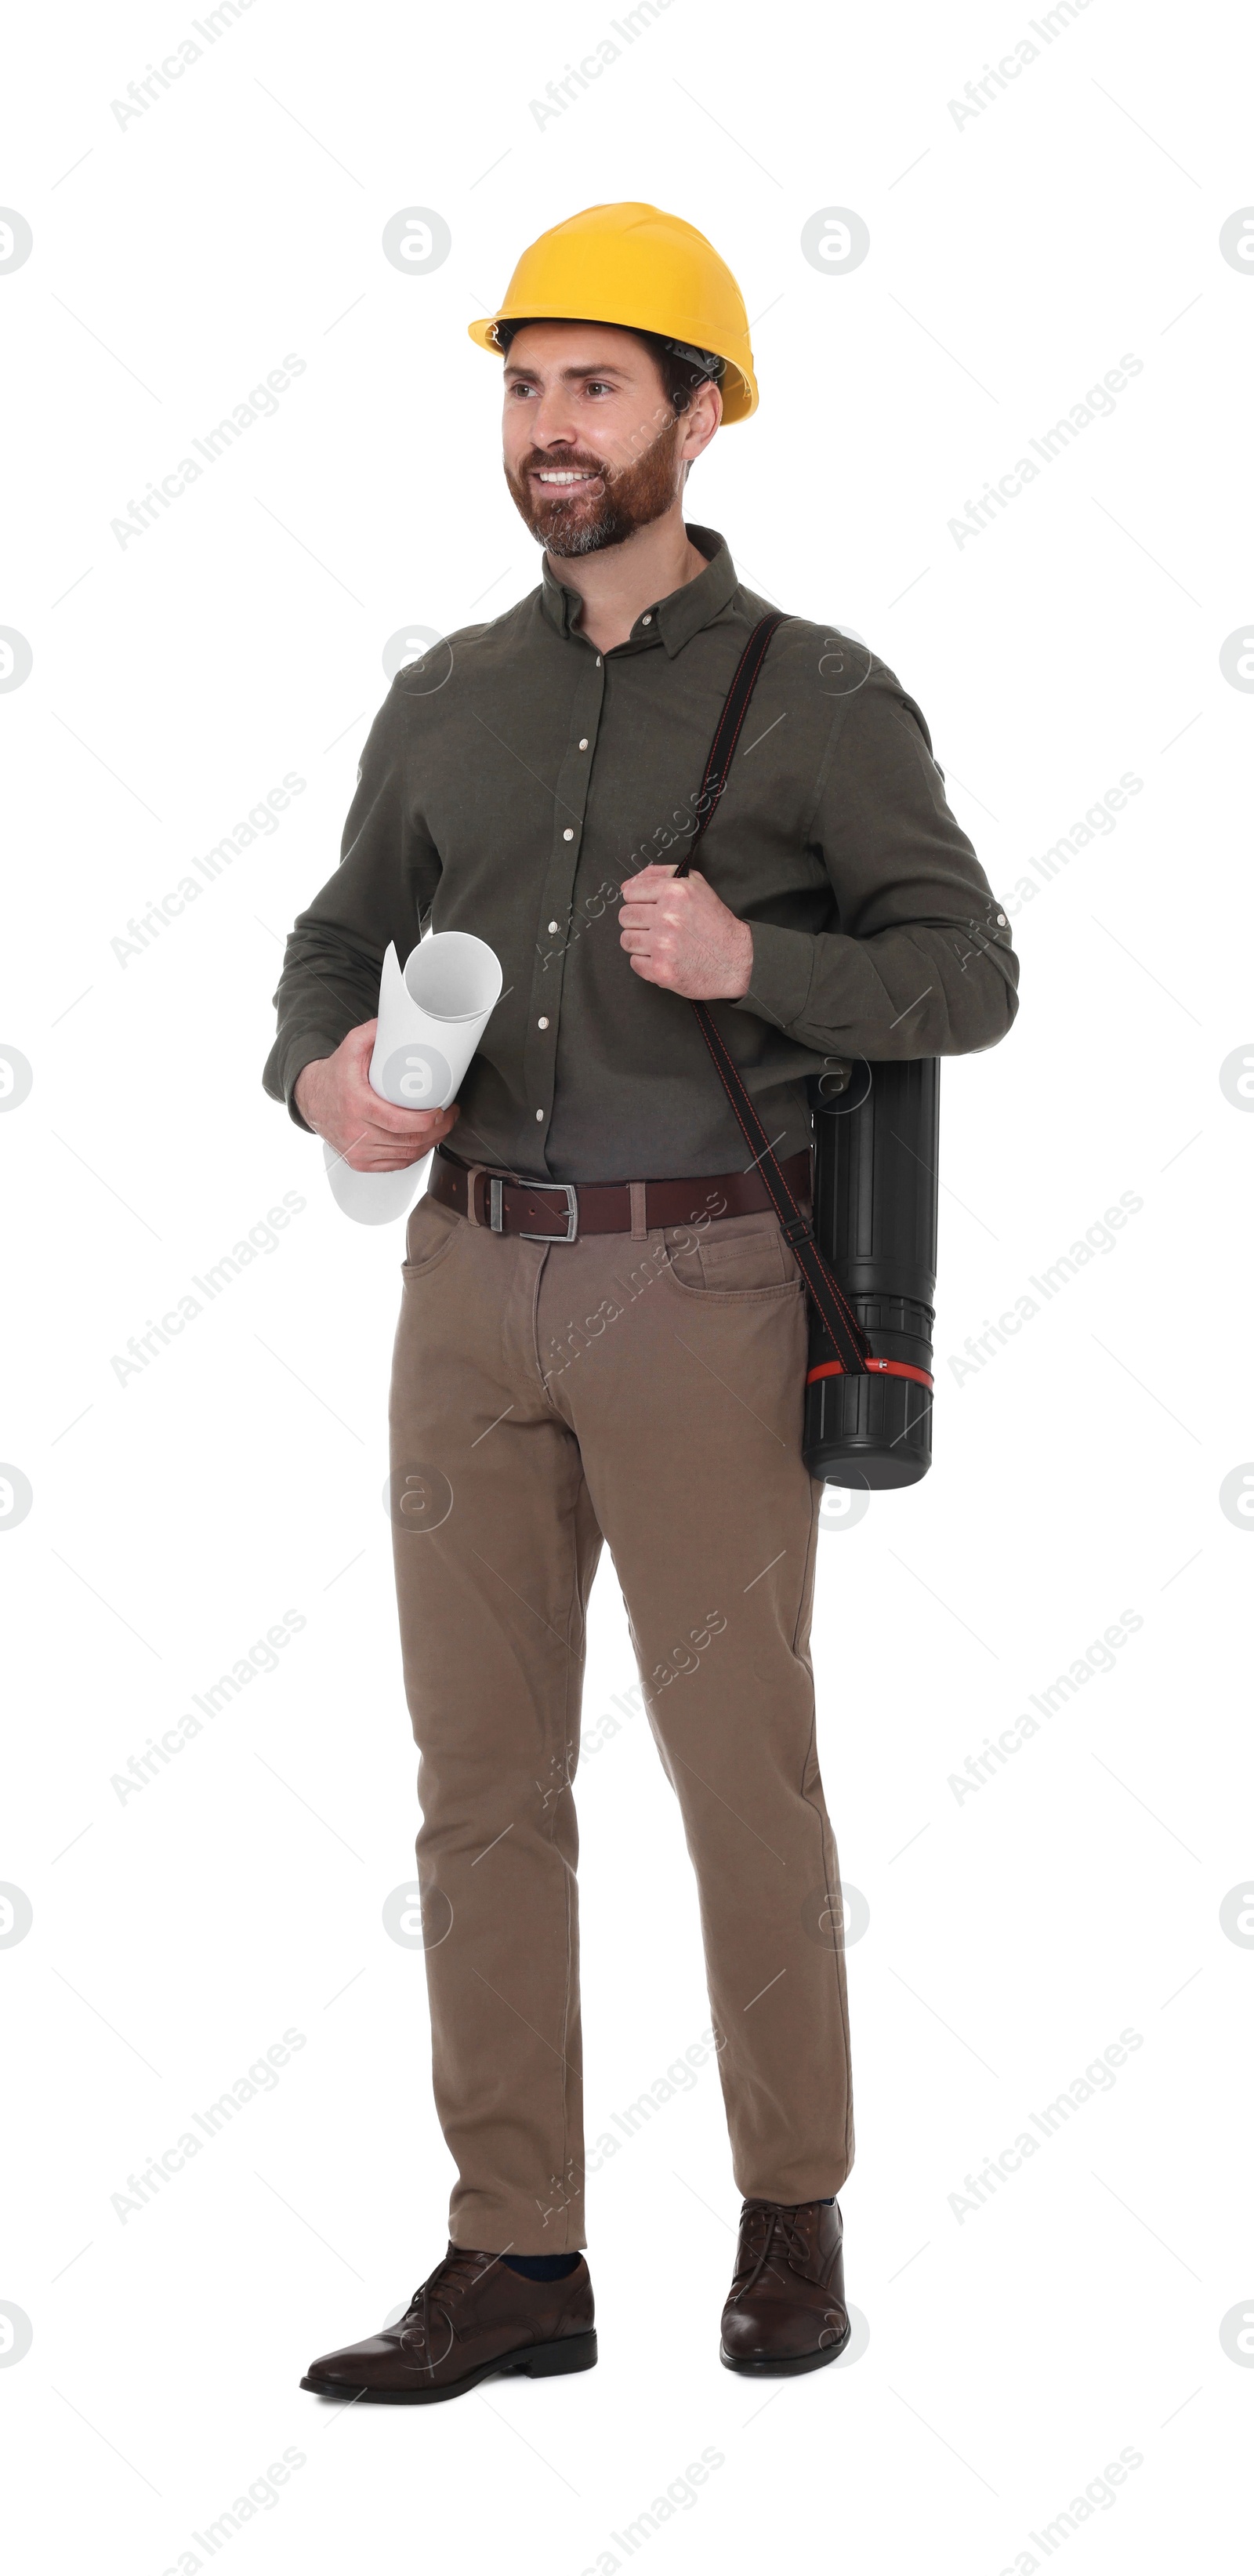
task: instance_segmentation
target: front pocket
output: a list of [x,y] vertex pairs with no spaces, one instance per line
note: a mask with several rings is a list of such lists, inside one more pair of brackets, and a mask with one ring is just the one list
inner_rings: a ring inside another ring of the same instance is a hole
[[452,1208],[424,1193],[410,1214],[406,1232],[406,1257],[401,1266],[403,1280],[409,1281],[422,1277],[440,1265],[452,1250],[465,1220]]
[[802,1280],[794,1255],[784,1242],[778,1223],[727,1219],[698,1238],[693,1227],[666,1229],[667,1275],[682,1293],[707,1302],[731,1303],[785,1297],[802,1289]]

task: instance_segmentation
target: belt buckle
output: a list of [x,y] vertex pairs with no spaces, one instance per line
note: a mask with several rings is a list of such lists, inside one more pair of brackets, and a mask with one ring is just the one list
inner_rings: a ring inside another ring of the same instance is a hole
[[527,1239],[556,1243],[572,1243],[577,1239],[578,1225],[578,1203],[575,1185],[557,1182],[537,1183],[528,1180],[519,1184],[529,1189],[563,1190],[566,1197],[567,1230],[564,1234],[544,1235],[525,1229],[519,1229],[520,1236]]

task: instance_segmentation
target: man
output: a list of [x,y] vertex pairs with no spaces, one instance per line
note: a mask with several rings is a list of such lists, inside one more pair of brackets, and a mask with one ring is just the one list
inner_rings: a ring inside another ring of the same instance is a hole
[[[438,2114],[456,2167],[448,2250],[396,2327],[311,2365],[306,2388],[388,2402],[443,2400],[497,2369],[556,2375],[597,2358],[585,2247],[574,1804],[586,1604],[604,1539],[624,1591],[649,1717],[698,1875],[710,2002],[743,2220],[720,2355],[741,2372],[809,2371],[847,2342],[838,2202],[854,2154],[837,1862],[817,1764],[809,1632],[819,1503],[799,1450],[807,1337],[804,1282],[708,1056],[690,999],[707,1002],[802,1204],[809,1205],[807,1077],[835,1061],[963,1053],[998,1041],[1017,1007],[1008,927],[946,800],[921,713],[886,666],[842,636],[791,618],[776,633],[702,853],[704,868],[676,877],[723,698],[763,603],[740,583],[724,540],[681,514],[690,465],[758,400],[745,311],[736,282],[701,234],[652,207],[588,209],[525,253],[500,312],[470,334],[504,356],[504,470],[514,504],[545,550],[540,587],[500,618],[461,630],[398,675],[368,738],[338,867],[288,941],[266,1087],[359,1171],[395,1171],[437,1149],[409,1226],[391,1405],[395,1553],[407,1696],[421,1757],[419,1858]],[[381,959],[428,929],[474,931],[500,956],[506,985],[454,1107],[426,1114],[391,1107],[368,1088]],[[817,508],[823,425],[807,420],[794,457],[793,517]]]

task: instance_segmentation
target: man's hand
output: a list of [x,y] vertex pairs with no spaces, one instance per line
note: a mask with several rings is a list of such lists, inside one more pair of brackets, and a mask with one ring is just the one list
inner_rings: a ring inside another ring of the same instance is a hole
[[747,992],[753,965],[752,929],[729,911],[699,871],[677,879],[672,864],[652,863],[623,884],[620,915],[620,944],[628,953],[633,973],[692,1000],[736,1000]]
[[368,1077],[378,1020],[372,1020],[350,1031],[334,1054],[305,1065],[295,1085],[295,1102],[307,1124],[333,1146],[350,1169],[362,1172],[389,1172],[407,1167],[420,1160],[449,1133],[460,1112],[457,1103],[441,1110],[422,1112],[393,1106],[371,1088]]

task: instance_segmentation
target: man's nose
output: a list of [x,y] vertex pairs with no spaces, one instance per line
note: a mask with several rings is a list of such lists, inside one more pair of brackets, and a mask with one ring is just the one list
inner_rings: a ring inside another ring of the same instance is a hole
[[574,450],[579,444],[575,422],[569,407],[559,398],[550,402],[546,397],[541,403],[533,424],[535,443],[547,450],[565,447]]

